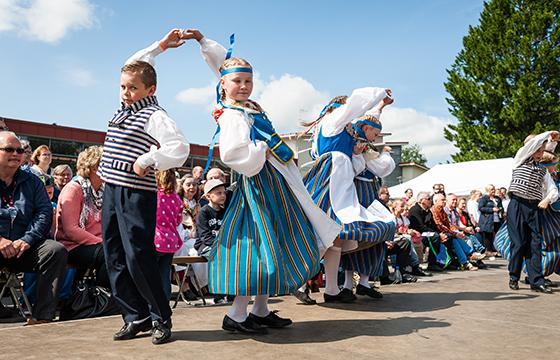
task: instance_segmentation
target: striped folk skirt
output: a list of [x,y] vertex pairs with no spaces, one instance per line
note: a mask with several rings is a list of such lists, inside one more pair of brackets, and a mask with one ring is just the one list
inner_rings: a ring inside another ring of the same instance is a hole
[[[394,223],[387,223],[380,221],[370,223],[361,221],[357,221],[347,224],[342,223],[335,214],[331,206],[329,191],[330,191],[330,179],[332,167],[332,155],[327,153],[316,159],[312,167],[305,175],[303,181],[313,200],[323,211],[339,224],[344,225],[338,237],[344,240],[354,240],[360,243],[359,248],[366,248],[393,239],[396,228]],[[366,193],[372,189],[365,189]],[[353,177],[353,174],[348,175]]]
[[[386,247],[384,243],[379,243],[369,248],[343,255],[341,258],[341,267],[345,270],[351,270],[361,274],[365,274],[371,276],[381,276],[383,272],[383,264],[386,254]],[[371,182],[355,179],[354,182],[359,200],[361,205],[367,208],[375,199],[378,199],[378,191],[380,187],[379,183],[376,178]]]
[[255,295],[278,295],[289,294],[319,272],[320,258],[314,231],[299,202],[283,177],[270,163],[266,162],[262,170],[253,177],[239,176],[238,186],[233,195],[223,220],[219,233],[211,250],[209,262],[209,292],[216,294],[225,294],[246,296]]
[[[543,241],[542,250],[542,265],[544,276],[548,276],[555,272],[560,274],[560,213],[552,210],[549,208],[543,211],[539,211],[539,219]],[[494,245],[496,249],[503,257],[509,261],[511,254],[510,249],[511,243],[506,223],[504,223],[498,231],[494,240]],[[526,273],[525,264],[523,266]]]

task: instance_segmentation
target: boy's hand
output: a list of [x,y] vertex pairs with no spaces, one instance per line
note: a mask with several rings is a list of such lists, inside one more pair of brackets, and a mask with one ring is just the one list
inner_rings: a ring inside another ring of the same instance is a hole
[[551,141],[559,141],[560,139],[560,132],[556,131],[552,131],[552,134],[551,132],[550,137]]
[[181,37],[182,31],[179,29],[173,29],[159,42],[160,46],[164,51],[168,48],[176,48],[184,44],[185,42]]
[[188,40],[190,39],[194,39],[200,42],[204,36],[203,35],[198,29],[186,29],[182,31],[182,36],[181,34],[182,39],[186,39]]
[[392,97],[392,90],[390,89],[386,89],[387,96],[383,99],[383,105],[389,105],[393,103],[394,101],[394,99]]
[[542,200],[541,200],[538,205],[539,208],[541,209],[545,209],[549,206],[550,202],[551,201],[547,198],[546,198]]
[[145,177],[147,174],[149,170],[148,168],[145,169],[141,167],[138,163],[138,161],[135,161],[134,165],[133,163],[133,171],[140,177]]

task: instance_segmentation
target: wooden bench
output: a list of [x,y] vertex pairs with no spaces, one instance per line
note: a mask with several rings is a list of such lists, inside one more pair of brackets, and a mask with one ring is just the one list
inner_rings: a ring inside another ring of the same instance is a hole
[[[207,263],[208,261],[205,257],[199,256],[177,256],[173,258],[172,263],[175,269],[175,279],[179,289],[173,308],[176,308],[177,304],[180,299],[187,304],[191,305],[187,300],[184,294],[183,289],[186,280],[189,276],[193,279],[195,287],[201,296],[204,307],[207,305],[200,285],[193,269],[192,264],[201,263]],[[180,279],[176,268],[178,266],[184,266],[186,267],[184,275],[182,280]]]

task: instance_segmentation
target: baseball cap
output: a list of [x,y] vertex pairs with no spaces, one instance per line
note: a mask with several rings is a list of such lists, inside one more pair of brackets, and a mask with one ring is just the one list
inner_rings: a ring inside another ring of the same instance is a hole
[[213,179],[206,181],[206,183],[204,185],[204,195],[208,194],[211,191],[217,187],[221,186],[225,186],[225,185],[221,180],[217,179]]

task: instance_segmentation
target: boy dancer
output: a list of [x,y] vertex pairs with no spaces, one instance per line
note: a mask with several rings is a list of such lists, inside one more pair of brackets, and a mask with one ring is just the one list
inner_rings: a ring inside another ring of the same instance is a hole
[[181,46],[183,42],[179,37],[179,30],[173,30],[160,41],[133,55],[121,70],[120,89],[121,107],[109,122],[99,172],[106,184],[103,201],[102,218],[102,230],[107,268],[113,293],[120,306],[125,324],[114,336],[113,340],[125,340],[133,338],[140,332],[152,331],[152,343],[157,344],[168,342],[171,336],[171,310],[160,279],[157,263],[154,242],[156,215],[156,185],[154,168],[161,170],[182,166],[189,154],[189,145],[175,123],[158,104],[155,96],[156,86],[156,75],[153,65],[153,57],[168,48]]
[[511,199],[507,210],[507,227],[511,240],[511,255],[508,267],[510,278],[509,285],[510,289],[515,290],[520,289],[518,284],[524,257],[526,261],[527,270],[531,289],[538,292],[547,293],[552,293],[551,289],[545,285],[543,271],[541,263],[541,248],[543,242],[539,224],[538,209],[539,202],[543,199],[543,189],[546,182],[552,181],[545,168],[538,163],[542,156],[547,141],[556,142],[560,139],[560,133],[556,131],[549,131],[526,139],[524,146],[517,151],[513,163],[512,180],[508,191]]

